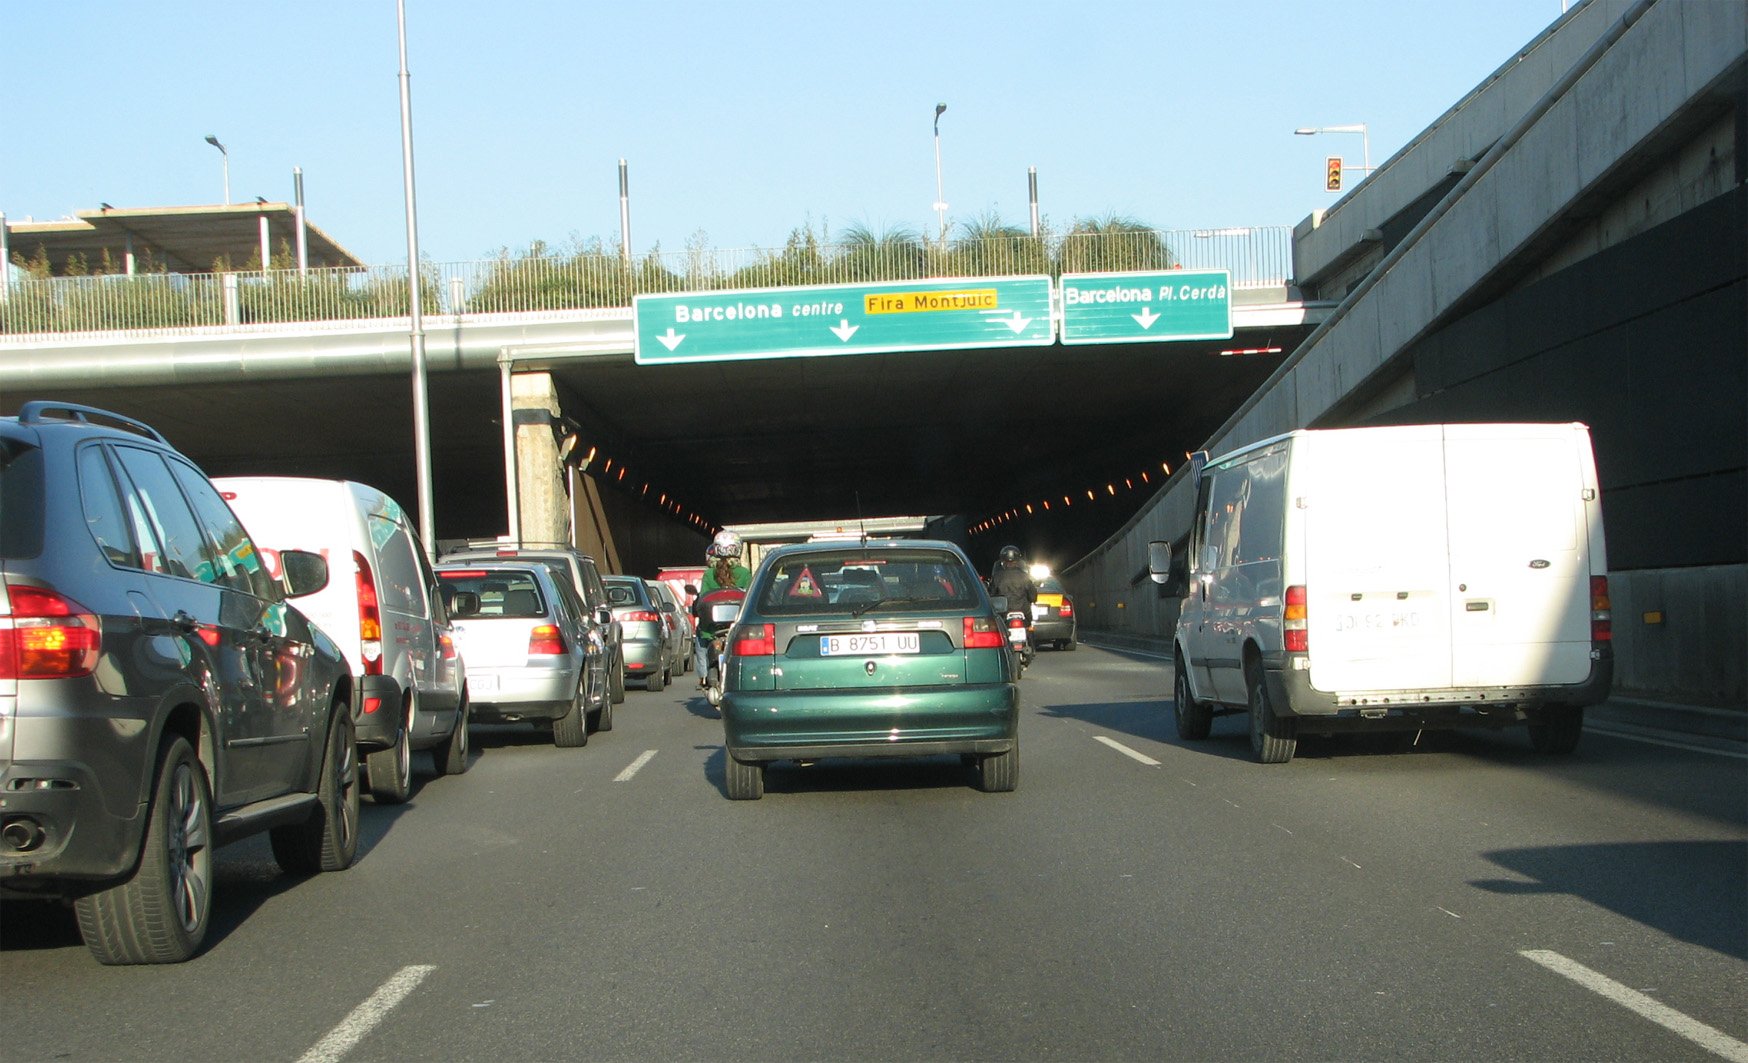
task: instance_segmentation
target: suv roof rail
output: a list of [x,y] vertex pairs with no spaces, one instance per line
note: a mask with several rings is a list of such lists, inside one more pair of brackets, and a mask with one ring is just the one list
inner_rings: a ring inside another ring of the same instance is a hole
[[[125,429],[147,437],[167,446],[171,445],[165,436],[156,429],[142,421],[122,414],[94,407],[50,400],[32,400],[23,404],[18,415],[21,423],[41,423],[51,420],[70,420],[90,424],[97,418],[110,422],[110,426]],[[48,416],[52,413],[64,414],[69,416]]]

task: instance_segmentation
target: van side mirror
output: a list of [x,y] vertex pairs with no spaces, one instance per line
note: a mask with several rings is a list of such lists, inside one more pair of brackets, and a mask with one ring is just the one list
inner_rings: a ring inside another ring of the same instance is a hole
[[282,578],[287,597],[300,597],[315,593],[327,586],[329,579],[329,570],[327,562],[320,554],[296,549],[287,549],[280,552]]
[[1148,569],[1151,580],[1156,584],[1163,584],[1169,579],[1172,553],[1171,544],[1166,541],[1153,541],[1148,544]]

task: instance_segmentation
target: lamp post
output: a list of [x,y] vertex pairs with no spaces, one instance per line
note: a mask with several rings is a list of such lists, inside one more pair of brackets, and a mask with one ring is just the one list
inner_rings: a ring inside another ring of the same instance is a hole
[[220,151],[223,158],[223,171],[224,201],[225,205],[230,205],[231,201],[228,171],[228,152],[224,145],[213,135],[209,134],[204,138],[206,142]]
[[434,523],[434,504],[432,494],[432,461],[428,406],[427,362],[422,317],[419,248],[418,244],[410,98],[410,75],[408,70],[404,0],[397,0],[397,11],[400,67],[399,74],[404,188],[407,220],[409,309],[415,448],[419,514],[419,531],[429,560],[435,563],[437,538]]
[[937,199],[933,206],[938,215],[940,244],[944,247],[947,230],[945,216],[947,204],[944,200],[942,180],[939,122],[940,117],[948,107],[943,101],[937,104],[934,114],[934,145],[937,188]]
[[1319,127],[1303,127],[1294,130],[1295,135],[1307,136],[1325,133],[1359,133],[1362,137],[1363,175],[1369,175],[1373,168],[1370,163],[1368,126],[1364,123],[1356,123]]

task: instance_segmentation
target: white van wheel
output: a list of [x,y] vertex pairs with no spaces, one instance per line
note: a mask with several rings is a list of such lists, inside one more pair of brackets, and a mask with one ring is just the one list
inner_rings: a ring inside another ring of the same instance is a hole
[[1296,751],[1296,718],[1276,716],[1267,694],[1266,685],[1260,669],[1255,669],[1251,677],[1249,711],[1251,743],[1253,751],[1261,763],[1277,764],[1290,762]]
[[1185,663],[1180,654],[1175,660],[1174,697],[1174,712],[1178,734],[1183,739],[1193,741],[1207,738],[1211,729],[1212,707],[1209,703],[1195,701],[1192,694]]
[[[394,746],[366,754],[366,772],[372,798],[379,804],[401,804],[409,799],[411,792],[411,731],[413,715],[410,711],[403,718],[398,740]],[[415,696],[409,693],[409,699]]]

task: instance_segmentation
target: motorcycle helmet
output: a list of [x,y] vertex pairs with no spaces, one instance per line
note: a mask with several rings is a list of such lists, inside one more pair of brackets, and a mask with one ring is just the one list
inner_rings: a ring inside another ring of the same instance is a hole
[[716,535],[707,550],[707,556],[714,558],[738,558],[742,551],[742,540],[735,532],[725,529]]
[[1009,545],[1001,548],[999,555],[999,561],[1004,564],[1019,564],[1022,556],[1020,550],[1015,546]]

